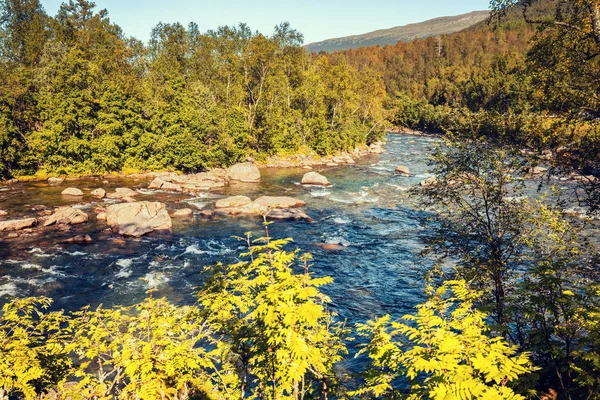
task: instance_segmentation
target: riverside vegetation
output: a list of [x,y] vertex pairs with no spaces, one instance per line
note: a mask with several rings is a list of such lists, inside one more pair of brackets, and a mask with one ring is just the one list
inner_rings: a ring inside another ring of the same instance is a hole
[[[444,145],[435,148],[430,164],[435,177],[412,190],[431,215],[432,229],[424,256],[437,262],[424,275],[426,300],[400,322],[385,316],[349,327],[329,309],[330,299],[319,289],[333,280],[311,274],[311,256],[289,248],[292,239],[276,239],[266,236],[240,238],[248,247],[237,264],[207,267],[211,277],[199,291],[195,305],[183,306],[152,297],[129,307],[85,309],[74,313],[46,312],[50,298],[15,299],[4,305],[0,320],[0,397],[109,399],[206,398],[307,399],[311,398],[460,399],[600,399],[600,282],[596,226],[565,214],[558,190],[536,199],[524,197],[524,187],[545,151],[555,174],[577,172],[580,177],[579,199],[590,213],[598,210],[598,70],[600,34],[600,5],[596,0],[558,1],[492,1],[496,17],[502,17],[499,28],[480,27],[448,37],[330,55],[308,56],[299,46],[299,35],[282,24],[271,38],[251,33],[243,26],[197,36],[178,25],[158,25],[148,48],[122,37],[103,12],[93,14],[91,4],[83,1],[65,3],[56,19],[45,16],[36,1],[3,1],[3,83],[13,91],[4,91],[5,175],[41,171],[67,173],[105,172],[125,168],[172,168],[191,170],[308,146],[322,155],[368,141],[384,123],[383,103],[394,112],[397,123],[408,127],[440,129],[447,133]],[[349,340],[357,341],[368,364],[359,376],[351,376],[342,369]],[[115,46],[94,48],[102,39]],[[33,79],[35,70],[48,80]],[[218,54],[223,64],[210,64]]]
[[55,174],[86,175],[126,170],[172,170],[195,172],[218,166],[228,166],[249,157],[260,159],[270,155],[313,151],[322,156],[380,140],[384,131],[383,85],[374,73],[359,71],[344,60],[310,56],[301,46],[302,35],[285,24],[276,27],[272,36],[259,34],[243,24],[201,33],[196,25],[158,24],[153,30],[148,45],[124,36],[120,28],[109,20],[106,10],[96,11],[94,3],[81,0],[64,2],[55,18],[48,16],[36,0],[7,0],[0,3],[0,177]]

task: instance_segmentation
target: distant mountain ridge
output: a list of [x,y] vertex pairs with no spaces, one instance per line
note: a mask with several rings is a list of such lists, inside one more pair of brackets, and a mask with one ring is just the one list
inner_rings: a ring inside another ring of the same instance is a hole
[[454,16],[440,17],[429,20],[423,22],[394,27],[389,29],[384,29],[358,35],[329,39],[324,41],[312,43],[305,46],[306,49],[311,52],[321,52],[319,51],[331,52],[378,45],[382,46],[391,44],[395,44],[400,41],[410,41],[415,39],[454,33],[470,27],[484,20],[489,17],[490,11],[475,11],[470,13]]

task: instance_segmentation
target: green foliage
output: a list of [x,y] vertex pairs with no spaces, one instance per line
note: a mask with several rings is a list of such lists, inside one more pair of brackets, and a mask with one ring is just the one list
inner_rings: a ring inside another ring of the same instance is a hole
[[37,389],[58,383],[70,366],[70,361],[68,357],[68,339],[69,329],[63,327],[66,317],[61,313],[43,313],[42,309],[48,308],[51,302],[48,298],[29,298],[25,299],[16,299],[4,305],[0,317],[0,398],[6,399],[11,395],[17,395],[27,399],[35,399],[37,395]]
[[385,114],[383,110],[384,89],[379,74],[350,66],[344,59],[328,61],[308,55],[302,47],[302,35],[285,23],[277,26],[271,36],[253,32],[244,24],[201,33],[193,23],[187,29],[180,24],[158,24],[152,31],[149,46],[124,37],[121,29],[110,21],[106,10],[96,11],[94,3],[82,0],[64,3],[55,18],[47,17],[37,0],[7,0],[0,3],[0,128],[0,177],[43,171],[64,174],[99,174],[130,168],[145,170],[173,169],[194,172],[217,166],[227,166],[251,156],[259,160],[278,153],[292,153],[306,145],[322,154],[332,154],[378,140],[383,133]]
[[465,281],[447,281],[439,289],[431,291],[428,301],[418,307],[417,315],[408,315],[403,318],[408,323],[390,322],[389,316],[358,326],[358,332],[369,340],[359,354],[368,354],[372,367],[365,375],[365,385],[353,393],[354,396],[368,396],[378,398],[398,398],[401,394],[399,378],[404,377],[410,381],[410,393],[406,398],[413,399],[429,398],[434,399],[460,398],[465,399],[526,399],[513,391],[507,384],[515,381],[521,376],[535,370],[530,361],[528,353],[517,353],[517,346],[511,346],[503,337],[490,337],[485,314],[477,310],[476,304],[482,293],[470,289]]
[[237,382],[236,377],[224,359],[228,351],[227,347],[212,338],[204,323],[198,318],[197,311],[191,307],[178,307],[162,299],[149,298],[134,306],[109,309],[85,310],[75,314],[73,322],[73,350],[82,362],[74,374],[78,379],[78,385],[62,388],[61,395],[69,398],[78,399],[96,398],[147,399],[167,398],[182,399],[203,395],[212,398],[223,392],[235,397]]
[[315,278],[309,272],[309,256],[302,255],[304,274],[295,274],[292,268],[298,252],[287,252],[281,249],[290,239],[273,240],[268,237],[252,240],[249,233],[246,239],[249,249],[248,253],[243,255],[250,260],[225,267],[219,265],[213,270],[214,278],[199,295],[200,304],[210,323],[223,334],[237,358],[236,363],[242,379],[242,392],[250,392],[252,398],[282,399],[286,398],[301,399],[306,397],[313,398],[319,393],[326,397],[333,387],[336,379],[332,371],[333,365],[340,360],[345,352],[340,336],[344,328],[334,322],[333,315],[326,309],[330,299],[320,292],[318,288],[333,281],[329,277]]

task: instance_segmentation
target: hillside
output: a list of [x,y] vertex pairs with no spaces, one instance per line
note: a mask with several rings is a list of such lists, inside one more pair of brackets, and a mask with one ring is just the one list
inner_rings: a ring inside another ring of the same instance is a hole
[[395,44],[400,41],[407,41],[457,32],[474,25],[486,19],[489,15],[489,11],[475,11],[470,13],[455,16],[441,17],[422,22],[387,29],[379,30],[364,34],[331,39],[306,45],[305,48],[311,52],[319,52],[321,51],[330,52],[378,45],[382,46],[391,44]]

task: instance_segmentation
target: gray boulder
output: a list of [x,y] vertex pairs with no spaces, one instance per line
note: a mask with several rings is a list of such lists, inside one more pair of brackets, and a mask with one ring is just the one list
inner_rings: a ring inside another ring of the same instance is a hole
[[145,201],[139,202],[117,204],[109,206],[106,211],[107,223],[115,233],[127,236],[139,237],[154,231],[171,231],[172,227],[172,221],[166,209],[165,204],[157,202],[150,202]]

